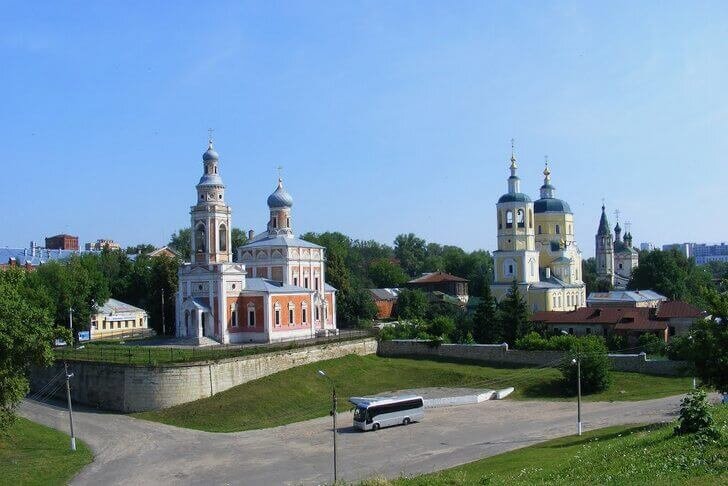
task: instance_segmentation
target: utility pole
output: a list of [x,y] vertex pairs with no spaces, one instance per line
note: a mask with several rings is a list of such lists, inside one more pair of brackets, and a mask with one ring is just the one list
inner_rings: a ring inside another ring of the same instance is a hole
[[165,318],[165,313],[164,315],[165,307],[164,301],[165,293],[164,288],[162,288],[161,291],[161,303],[162,329],[162,336],[166,335]]
[[333,430],[333,447],[334,479],[334,484],[338,483],[337,482],[337,446],[336,444],[337,426],[336,422],[337,418],[337,404],[336,389],[332,385],[332,408]]
[[73,335],[73,311],[72,307],[69,307],[69,329],[71,333],[71,338],[72,340],[71,345],[73,345],[74,336]]
[[333,464],[334,484],[336,484],[338,478],[337,469],[337,447],[336,442],[337,428],[336,424],[337,414],[337,401],[335,385],[334,381],[322,370],[318,370],[318,374],[323,377],[327,379],[331,384],[332,388],[332,410],[331,412],[333,424]]
[[70,378],[74,375],[68,373],[68,367],[66,362],[64,362],[64,366],[66,378],[66,386],[68,407],[70,424],[71,448],[72,451],[76,451],[76,445],[74,432],[73,421],[73,417],[71,400],[70,385]]

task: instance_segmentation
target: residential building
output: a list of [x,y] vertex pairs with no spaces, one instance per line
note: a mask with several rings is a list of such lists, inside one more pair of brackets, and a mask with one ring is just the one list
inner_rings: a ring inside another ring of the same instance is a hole
[[78,237],[66,234],[57,235],[45,238],[45,248],[51,250],[64,250],[79,251],[79,242]]
[[102,305],[96,307],[91,317],[90,330],[91,328],[91,339],[101,339],[133,334],[143,334],[148,332],[148,315],[146,311],[131,305],[112,298],[110,298]]
[[109,239],[99,239],[92,243],[86,243],[85,246],[86,251],[100,251],[106,248],[110,250],[117,250],[122,249],[120,245],[114,241]]
[[590,293],[587,299],[587,307],[618,307],[622,308],[631,307],[643,307],[656,308],[663,302],[668,301],[668,298],[658,293],[651,290],[616,290],[607,292],[594,292]]
[[728,247],[725,243],[715,244],[706,244],[694,244],[692,247],[692,254],[695,259],[695,263],[701,265],[707,264],[712,261],[728,262]]
[[515,156],[512,152],[507,193],[500,197],[496,205],[497,213],[498,249],[494,253],[494,282],[491,287],[494,297],[500,301],[506,296],[514,281],[525,296],[532,311],[566,310],[586,306],[586,290],[581,273],[582,254],[575,241],[575,227],[573,215],[568,203],[555,197],[556,188],[551,184],[551,172],[547,162],[544,172],[544,183],[540,189],[540,198],[534,203],[529,196],[521,191]]
[[4,268],[10,266],[17,266],[31,269],[50,261],[63,261],[78,253],[76,250],[48,249],[36,246],[34,242],[31,242],[30,248],[0,248],[0,268]]
[[555,333],[565,332],[580,336],[592,334],[606,337],[611,334],[621,335],[626,337],[630,345],[634,345],[641,334],[648,333],[654,334],[666,342],[674,335],[685,335],[696,319],[704,315],[700,310],[684,302],[677,301],[659,302],[658,307],[611,307],[603,306],[582,308],[570,311],[560,312],[535,312],[530,319],[535,324],[543,326],[550,332]]
[[693,243],[676,243],[672,244],[667,244],[662,246],[662,251],[669,251],[673,250],[677,251],[682,254],[687,258],[691,258],[693,255]]
[[438,272],[424,273],[419,277],[409,281],[405,285],[407,288],[418,289],[429,294],[436,293],[441,293],[458,299],[461,303],[466,304],[468,300],[468,281],[469,280],[439,271]]
[[210,140],[207,151],[203,155],[203,174],[197,186],[197,203],[191,209],[191,262],[182,264],[179,271],[179,289],[176,300],[177,336],[195,339],[210,338],[221,343],[266,342],[298,339],[336,331],[336,290],[325,282],[325,248],[297,238],[293,234],[291,210],[294,202],[279,178],[277,189],[268,197],[269,218],[268,230],[240,248],[238,263],[232,262],[231,239],[231,210],[224,200],[225,186],[219,173],[219,157]]
[[389,319],[393,317],[396,303],[401,289],[395,288],[379,288],[377,289],[368,289],[372,297],[377,308],[377,319]]
[[643,242],[641,243],[640,244],[640,250],[643,251],[652,251],[656,249],[656,247],[653,243],[649,242]]

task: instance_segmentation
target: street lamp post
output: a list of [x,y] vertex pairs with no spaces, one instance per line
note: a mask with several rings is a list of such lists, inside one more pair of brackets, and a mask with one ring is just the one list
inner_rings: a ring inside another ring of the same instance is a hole
[[572,366],[574,363],[577,367],[577,431],[579,436],[583,435],[582,434],[581,406],[581,360],[578,353],[576,358],[572,359]]
[[327,379],[331,384],[332,388],[332,412],[331,412],[333,424],[333,465],[334,485],[337,481],[338,476],[337,473],[337,447],[336,443],[337,425],[336,427],[337,411],[336,409],[337,405],[336,390],[334,381],[322,370],[318,370],[318,374],[323,377]]
[[164,304],[165,292],[163,287],[161,290],[161,306],[162,328],[162,335],[164,336],[166,335],[165,318],[165,302]]

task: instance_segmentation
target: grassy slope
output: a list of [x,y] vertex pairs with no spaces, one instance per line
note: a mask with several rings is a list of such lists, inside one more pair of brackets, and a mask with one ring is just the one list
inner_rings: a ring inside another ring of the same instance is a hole
[[[330,404],[330,389],[327,381],[317,376],[316,369],[324,369],[338,385],[339,410],[347,410],[350,406],[345,400],[350,396],[372,395],[379,392],[430,386],[497,388],[515,386],[516,392],[511,396],[516,399],[565,399],[559,390],[560,373],[553,369],[513,368],[498,368],[480,365],[438,361],[349,355],[345,357],[297,367],[238,386],[209,398],[158,411],[136,414],[137,417],[178,426],[217,432],[228,432],[270,427],[328,415]],[[689,390],[690,380],[686,378],[672,378],[623,373],[614,373],[614,383],[609,391],[584,397],[588,400],[638,400],[679,394]]]
[[11,485],[57,485],[65,484],[86,465],[94,459],[89,447],[77,440],[77,452],[70,451],[70,439],[68,435],[50,428],[35,423],[19,417],[7,435],[0,435],[0,483]]
[[562,438],[466,464],[452,469],[408,479],[404,478],[392,482],[372,480],[363,484],[405,486],[458,485],[604,484],[728,484],[728,406],[714,408],[714,415],[723,431],[722,441],[704,445],[697,445],[693,436],[674,437],[672,433],[673,424],[645,426],[616,426],[589,432],[580,437],[574,436]]

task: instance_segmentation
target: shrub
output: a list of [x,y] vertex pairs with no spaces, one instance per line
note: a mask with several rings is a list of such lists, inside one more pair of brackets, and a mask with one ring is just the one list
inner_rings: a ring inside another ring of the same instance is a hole
[[583,393],[591,393],[606,390],[611,383],[611,376],[610,372],[611,364],[607,355],[607,349],[603,339],[597,336],[588,336],[575,340],[573,347],[562,362],[559,367],[566,383],[567,389],[574,394],[577,388],[577,366],[571,361],[578,358],[581,363],[581,387]]
[[640,335],[638,339],[638,344],[646,354],[650,355],[665,355],[666,345],[664,341],[657,336],[653,334],[649,333],[645,333]]
[[542,350],[565,351],[572,349],[574,345],[580,338],[573,335],[565,335],[561,334],[552,336],[545,338],[541,337],[537,332],[531,332],[521,338],[517,339],[514,346],[516,349],[527,350]]
[[687,361],[691,359],[691,351],[692,343],[688,336],[674,336],[666,346],[666,354],[669,359],[674,360]]
[[456,327],[453,319],[449,317],[445,316],[438,316],[433,319],[428,327],[429,334],[434,337],[441,338],[447,340],[451,334],[455,331]]
[[546,339],[542,338],[537,332],[531,332],[516,340],[514,347],[517,349],[526,350],[540,350],[547,349],[546,347],[548,343]]
[[678,425],[674,430],[674,434],[679,435],[698,433],[702,433],[711,438],[717,438],[719,433],[716,427],[708,405],[706,393],[703,389],[699,389],[691,392],[682,400]]
[[607,347],[610,351],[614,351],[623,350],[627,348],[627,341],[625,337],[621,335],[613,334],[615,333],[611,333],[607,336],[606,343]]

